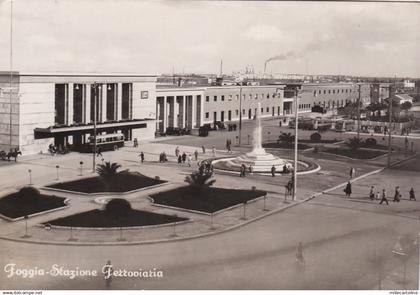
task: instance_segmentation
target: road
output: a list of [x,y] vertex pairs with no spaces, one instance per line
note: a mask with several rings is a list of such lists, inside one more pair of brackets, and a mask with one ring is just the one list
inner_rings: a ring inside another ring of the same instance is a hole
[[[110,259],[115,269],[122,268],[131,270],[155,268],[163,272],[163,278],[146,279],[134,278],[113,278],[111,288],[116,289],[376,289],[378,285],[376,278],[377,271],[369,261],[376,251],[386,259],[386,277],[383,283],[383,288],[401,288],[402,265],[392,257],[392,248],[399,236],[405,233],[415,234],[420,229],[418,220],[393,216],[388,214],[365,212],[350,209],[352,205],[339,198],[325,196],[303,205],[298,206],[233,231],[209,237],[184,241],[132,246],[55,246],[1,241],[0,246],[3,250],[0,264],[16,263],[17,267],[41,268],[48,269],[55,263],[67,268],[95,269],[99,270]],[[6,278],[3,270],[0,274],[0,284],[3,289],[101,289],[106,287],[103,276],[71,279],[60,277],[41,276],[31,279],[24,279],[16,277]],[[303,242],[306,268],[304,274],[296,269],[295,260],[296,245],[299,241]],[[408,264],[408,287],[417,288],[417,257],[413,257]],[[332,205],[341,203],[342,209]]]

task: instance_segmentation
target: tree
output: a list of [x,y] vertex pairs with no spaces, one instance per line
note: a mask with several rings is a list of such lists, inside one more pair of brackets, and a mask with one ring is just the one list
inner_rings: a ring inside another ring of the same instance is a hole
[[111,178],[119,173],[117,170],[122,166],[117,163],[106,162],[103,164],[98,164],[96,170],[96,171],[99,175],[100,176],[104,178]]
[[401,110],[406,111],[406,112],[411,109],[412,105],[412,103],[408,101],[405,102],[400,105]]
[[105,208],[105,212],[109,217],[118,219],[125,216],[132,210],[131,205],[127,200],[118,198],[114,198],[116,199],[112,199],[106,204]]
[[187,175],[184,181],[188,183],[190,186],[201,187],[209,187],[213,185],[216,181],[215,179],[212,179],[212,175],[209,173],[205,173],[201,174],[200,172],[195,172],[188,176]]
[[294,142],[295,138],[295,136],[290,133],[284,133],[282,132],[279,137],[278,140],[278,142],[283,142],[290,143]]
[[350,138],[347,143],[347,144],[350,148],[351,149],[354,151],[358,149],[363,146],[363,140],[360,139],[356,137],[352,138]]
[[321,140],[321,134],[317,132],[316,132],[312,134],[311,133],[310,140],[313,142],[320,142]]

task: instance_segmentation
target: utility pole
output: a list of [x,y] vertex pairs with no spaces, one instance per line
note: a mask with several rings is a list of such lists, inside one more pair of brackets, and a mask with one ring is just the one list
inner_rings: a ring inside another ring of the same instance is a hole
[[12,117],[12,90],[13,70],[13,0],[11,0],[10,5],[10,56],[10,68],[9,95],[9,104],[10,108],[9,117],[9,132],[10,137],[9,141],[10,147],[8,148],[12,149],[12,122],[13,124]]
[[93,119],[94,123],[93,136],[94,140],[93,155],[93,163],[92,172],[95,173],[96,163],[97,142],[97,137],[96,139],[97,132],[96,128],[97,122],[97,99],[98,95],[97,94],[99,85],[95,82],[93,85],[94,89],[94,114]]
[[395,86],[395,80],[394,82],[394,87],[391,85],[389,85],[389,102],[388,111],[389,115],[388,134],[388,148],[387,167],[389,168],[391,165],[391,142],[392,138],[391,134],[392,122],[392,105],[394,100]]
[[297,180],[297,170],[298,160],[297,162],[298,156],[298,106],[299,98],[298,100],[299,91],[297,87],[296,86],[295,93],[295,137],[294,156],[294,160],[293,179],[294,177],[293,186],[293,193],[292,200],[294,201],[296,200]]
[[239,95],[239,139],[238,141],[240,147],[241,145],[241,138],[242,122],[242,81],[239,83],[241,83]]
[[357,139],[360,140],[360,112],[361,94],[361,85],[359,82],[358,87],[358,92],[357,109]]

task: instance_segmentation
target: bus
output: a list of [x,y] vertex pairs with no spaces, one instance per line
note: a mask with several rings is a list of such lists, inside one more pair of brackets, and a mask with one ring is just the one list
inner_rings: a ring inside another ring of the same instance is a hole
[[[122,147],[124,146],[124,138],[125,140],[124,134],[120,133],[115,133],[111,134],[105,134],[97,135],[96,138],[96,145],[98,150],[100,148],[101,151],[108,151],[117,150]],[[83,145],[80,150],[82,152],[93,152],[94,148],[95,138],[94,136],[91,136],[88,138],[89,142]]]

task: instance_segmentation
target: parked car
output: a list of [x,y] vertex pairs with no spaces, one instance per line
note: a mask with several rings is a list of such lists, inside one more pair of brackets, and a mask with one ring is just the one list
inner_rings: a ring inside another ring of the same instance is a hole
[[180,136],[181,135],[185,135],[190,134],[190,130],[185,128],[172,127],[168,127],[166,130],[166,135],[176,135]]

